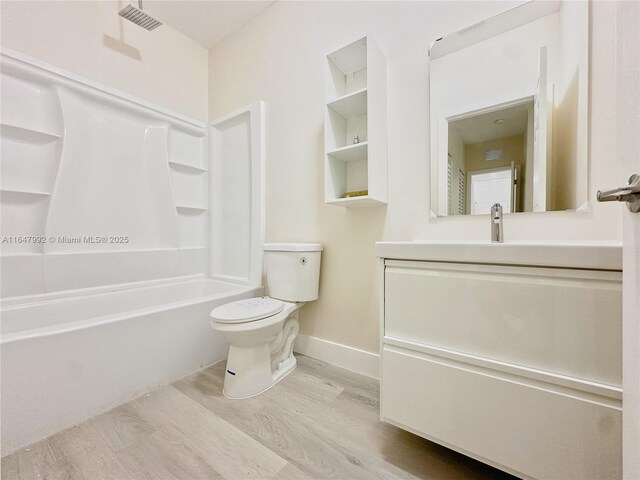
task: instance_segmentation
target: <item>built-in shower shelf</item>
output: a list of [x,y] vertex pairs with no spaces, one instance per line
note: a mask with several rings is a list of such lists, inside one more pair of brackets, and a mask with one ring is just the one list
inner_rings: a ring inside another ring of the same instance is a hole
[[178,215],[179,250],[201,249],[206,248],[206,235],[207,217],[205,208],[193,205],[187,205],[184,204],[176,206]]
[[201,207],[197,206],[177,205],[176,206],[177,210],[182,210],[196,212],[202,212],[206,211],[206,208]]
[[49,196],[52,194],[48,192],[32,191],[13,189],[1,188],[0,191],[3,194],[19,195],[34,196]]
[[196,174],[205,173],[207,169],[200,167],[185,163],[174,161],[168,161],[171,167],[188,173],[192,173]]
[[61,134],[41,130],[33,129],[22,126],[13,125],[5,123],[1,123],[1,132],[3,138],[8,138],[35,143],[44,143],[53,141],[62,138]]
[[331,151],[327,152],[327,154],[339,160],[346,162],[362,160],[367,158],[367,148],[368,142],[364,141],[356,144],[349,145],[335,149]]
[[21,259],[30,258],[40,258],[44,256],[44,254],[42,251],[38,252],[14,252],[8,253],[5,251],[2,255],[3,259],[6,258],[23,258]]

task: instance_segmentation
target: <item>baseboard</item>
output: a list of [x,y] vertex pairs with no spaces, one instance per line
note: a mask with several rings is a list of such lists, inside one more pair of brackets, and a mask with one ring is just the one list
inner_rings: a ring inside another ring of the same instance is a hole
[[373,378],[379,379],[379,355],[352,347],[311,336],[303,335],[299,335],[295,341],[294,351],[312,358]]

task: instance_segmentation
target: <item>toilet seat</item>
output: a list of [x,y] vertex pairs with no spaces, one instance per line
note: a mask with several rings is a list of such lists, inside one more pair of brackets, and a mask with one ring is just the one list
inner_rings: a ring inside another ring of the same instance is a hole
[[255,297],[248,299],[244,299],[228,303],[213,309],[210,314],[213,320],[217,322],[230,324],[237,323],[245,323],[263,319],[280,313],[284,308],[284,302],[268,297]]

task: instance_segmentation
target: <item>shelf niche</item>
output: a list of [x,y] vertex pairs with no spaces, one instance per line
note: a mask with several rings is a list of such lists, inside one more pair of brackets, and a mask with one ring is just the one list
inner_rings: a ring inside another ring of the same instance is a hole
[[[386,127],[386,60],[373,39],[369,36],[362,38],[328,54],[326,58],[325,163],[325,203],[348,207],[382,205],[387,203],[387,150]],[[362,190],[368,194],[345,199],[346,193]]]

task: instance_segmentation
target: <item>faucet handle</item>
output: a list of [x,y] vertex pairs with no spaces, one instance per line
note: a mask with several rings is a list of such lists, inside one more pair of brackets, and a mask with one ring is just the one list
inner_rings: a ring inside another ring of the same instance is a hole
[[501,217],[503,212],[502,207],[500,203],[495,203],[491,208],[491,212],[493,219],[497,219]]

